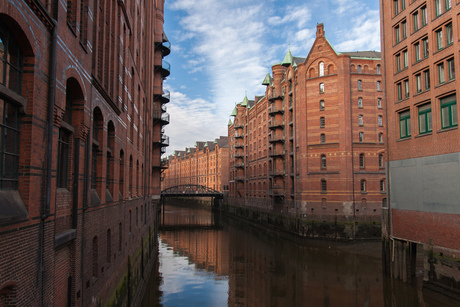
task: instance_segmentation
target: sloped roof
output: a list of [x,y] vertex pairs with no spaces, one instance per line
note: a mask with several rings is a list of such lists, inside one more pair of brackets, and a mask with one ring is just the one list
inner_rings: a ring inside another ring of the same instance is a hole
[[381,57],[381,52],[375,51],[356,51],[354,52],[342,52],[339,54],[343,54],[348,55],[354,58],[375,58],[380,59]]

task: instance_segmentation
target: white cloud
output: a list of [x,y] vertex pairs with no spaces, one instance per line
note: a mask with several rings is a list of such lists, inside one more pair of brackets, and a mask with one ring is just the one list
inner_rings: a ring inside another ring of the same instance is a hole
[[211,141],[221,136],[227,136],[227,130],[228,116],[216,116],[217,110],[216,105],[201,98],[197,98],[193,99],[182,93],[174,90],[170,90],[171,94],[171,102],[167,104],[167,112],[171,115],[170,120],[170,124],[165,127],[165,134],[170,137],[170,145],[167,149],[166,155],[170,154],[175,150],[185,150],[186,147],[192,147],[196,141]]
[[341,15],[345,13],[349,14],[353,14],[362,10],[363,9],[363,5],[359,1],[351,0],[334,0],[337,6],[337,9],[333,12],[336,14]]
[[338,32],[338,36],[343,38],[342,42],[341,42],[335,46],[337,51],[345,51],[380,50],[380,28],[379,11],[371,10],[364,14],[352,19],[351,24],[355,25],[353,28]]

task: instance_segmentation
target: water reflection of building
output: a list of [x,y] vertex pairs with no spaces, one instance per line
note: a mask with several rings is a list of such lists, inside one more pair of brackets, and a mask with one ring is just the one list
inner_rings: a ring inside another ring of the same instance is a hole
[[460,148],[458,122],[457,92],[460,87],[460,80],[457,76],[459,69],[459,19],[460,7],[457,1],[446,0],[420,1],[395,0],[391,1],[380,1],[381,8],[382,48],[385,72],[386,102],[388,109],[388,171],[390,184],[387,221],[385,231],[388,236],[388,262],[392,264],[392,276],[408,281],[415,275],[415,257],[418,243],[426,251],[426,281],[440,290],[446,290],[460,297],[460,265],[458,260],[460,252],[460,172]]
[[194,148],[187,148],[183,151],[176,151],[165,159],[163,159],[163,163],[168,166],[162,176],[162,190],[175,186],[187,184],[202,185],[220,191],[227,191],[229,174],[228,167],[229,156],[228,145],[228,137],[221,137],[213,141],[201,142],[196,142]]
[[[378,250],[373,256],[355,254],[334,248],[330,249],[326,246],[308,247],[302,247],[285,240],[275,238],[261,231],[247,230],[240,230],[241,224],[236,227],[229,227],[229,240],[230,244],[229,255],[231,263],[229,281],[229,306],[361,306],[384,306],[383,301],[381,267]],[[246,234],[247,231],[253,232],[253,236]]]
[[185,231],[181,230],[161,232],[160,237],[162,242],[173,248],[174,252],[182,256],[188,257],[189,263],[194,263],[197,268],[213,272],[219,275],[229,275],[229,266],[228,249],[229,245],[227,233],[217,229],[199,230],[189,230]]

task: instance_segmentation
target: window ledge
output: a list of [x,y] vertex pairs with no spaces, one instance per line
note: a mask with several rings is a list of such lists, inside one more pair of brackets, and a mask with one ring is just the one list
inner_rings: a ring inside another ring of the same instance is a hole
[[458,128],[458,126],[454,126],[454,127],[445,128],[437,131],[437,133],[448,132],[453,130],[457,130]]
[[22,199],[17,190],[0,190],[0,202],[2,209],[0,212],[0,225],[16,223],[24,221],[28,219],[28,213],[25,205]]
[[410,136],[410,137],[401,138],[397,140],[396,141],[396,142],[400,142],[408,140],[409,140],[413,137]]
[[422,133],[414,137],[415,138],[420,138],[426,136],[432,135],[434,133],[430,132],[426,132],[428,133]]

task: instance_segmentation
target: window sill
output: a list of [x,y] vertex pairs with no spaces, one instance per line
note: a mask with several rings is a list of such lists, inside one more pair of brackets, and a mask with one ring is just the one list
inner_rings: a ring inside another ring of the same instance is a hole
[[412,139],[411,138],[411,136],[403,138],[401,138],[395,141],[398,142],[402,142],[408,140]]
[[421,133],[418,135],[413,138],[420,138],[426,136],[432,135],[433,134],[432,131],[431,132]]
[[453,130],[457,130],[458,128],[458,126],[452,126],[454,127],[450,127],[439,130],[436,132],[439,133],[448,132]]
[[456,79],[450,79],[452,80],[448,80],[442,83],[441,83],[436,86],[435,85],[435,89],[439,88],[445,85],[449,84],[456,81],[454,80]]

